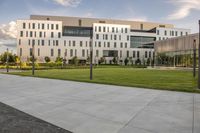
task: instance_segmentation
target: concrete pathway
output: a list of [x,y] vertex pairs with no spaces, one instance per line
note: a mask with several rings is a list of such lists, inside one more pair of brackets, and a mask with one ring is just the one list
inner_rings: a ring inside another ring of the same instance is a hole
[[39,118],[75,133],[200,133],[200,94],[195,94],[185,93],[144,89],[108,85],[104,85],[66,81],[16,76],[0,74],[0,101]]

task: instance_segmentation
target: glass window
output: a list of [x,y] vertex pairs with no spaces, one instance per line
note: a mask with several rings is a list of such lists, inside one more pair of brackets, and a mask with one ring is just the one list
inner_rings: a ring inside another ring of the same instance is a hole
[[140,56],[140,53],[141,52],[137,51],[137,58],[141,57]]
[[42,32],[41,33],[40,31],[39,36],[42,37]]
[[26,23],[23,23],[23,29],[27,28],[26,27]]
[[123,47],[123,43],[121,41],[120,46],[122,49]]
[[127,51],[127,57],[129,57],[129,51]]
[[54,32],[51,32],[51,38],[55,37],[54,36]]
[[126,29],[125,27],[125,33],[129,32],[128,31],[127,27]]
[[145,51],[145,58],[147,58],[147,51]]
[[135,56],[136,52],[134,50],[133,53],[133,58],[137,57]]
[[62,56],[61,55],[61,49],[58,49],[58,57]]
[[38,56],[40,56],[40,48],[38,48]]
[[83,45],[83,42],[81,40],[80,42],[80,47],[84,46]]
[[82,49],[82,57],[85,57],[85,51],[86,50]]
[[23,37],[23,31],[20,31],[20,37]]
[[99,26],[99,32],[101,32],[101,26]]
[[42,46],[46,45],[45,44],[45,41],[43,39],[42,41]]
[[54,30],[54,24],[51,24],[51,29]]
[[99,57],[99,50],[96,50],[96,57]]
[[20,56],[22,56],[22,48],[20,48]]
[[51,56],[54,56],[54,49],[51,49]]
[[70,49],[70,57],[74,56],[73,55],[73,49]]
[[32,29],[35,29],[35,23],[32,23]]
[[31,57],[33,54],[32,48],[30,48],[30,53],[29,51]]
[[96,38],[98,41],[99,37],[99,34],[96,34]]
[[76,44],[75,40],[74,42],[73,40],[73,46],[77,45]]
[[117,46],[117,43],[115,41],[114,43],[114,48],[118,47]]
[[56,25],[56,30],[60,29],[59,28],[59,25],[57,23]]
[[62,33],[58,32],[58,38],[61,38],[61,34]]
[[42,29],[45,29],[45,25],[43,23],[42,25]]
[[21,45],[21,39],[19,39],[18,44]]
[[30,37],[33,37],[33,33],[34,32],[30,31]]
[[101,46],[101,42],[99,40],[98,45],[100,48]]
[[59,41],[57,39],[56,41],[56,46],[60,45],[59,44]]

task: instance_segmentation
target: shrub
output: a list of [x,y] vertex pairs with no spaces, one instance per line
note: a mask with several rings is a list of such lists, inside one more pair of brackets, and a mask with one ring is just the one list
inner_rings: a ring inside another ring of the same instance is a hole
[[127,65],[129,61],[129,59],[127,57],[124,61],[125,65]]
[[51,61],[50,58],[51,57],[46,56],[44,59],[46,63],[49,63]]

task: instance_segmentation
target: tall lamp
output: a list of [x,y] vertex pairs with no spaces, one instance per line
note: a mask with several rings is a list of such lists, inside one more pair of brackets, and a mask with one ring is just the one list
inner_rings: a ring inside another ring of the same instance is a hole
[[93,34],[91,30],[90,41],[91,41],[90,46],[90,80],[94,79],[93,78],[93,63],[92,65],[93,61]]
[[198,54],[198,87],[200,90],[200,19],[199,21],[199,41]]
[[193,47],[193,77],[196,77],[196,40],[194,38]]

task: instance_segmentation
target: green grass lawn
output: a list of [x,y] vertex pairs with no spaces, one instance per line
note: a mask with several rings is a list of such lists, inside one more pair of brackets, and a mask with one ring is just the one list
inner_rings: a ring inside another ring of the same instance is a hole
[[[99,83],[106,84],[110,84],[124,86],[141,87],[155,89],[170,90],[175,91],[196,92],[200,92],[197,88],[197,79],[192,78],[192,72],[190,71],[172,70],[151,70],[147,69],[129,68],[96,68],[93,72],[93,81],[89,80],[89,69],[61,69],[43,70],[39,70],[35,72],[35,76],[37,77],[48,78],[65,80],[69,80],[87,82]],[[14,72],[10,74],[13,74],[25,76],[31,76],[31,71],[27,71],[23,72]]]

